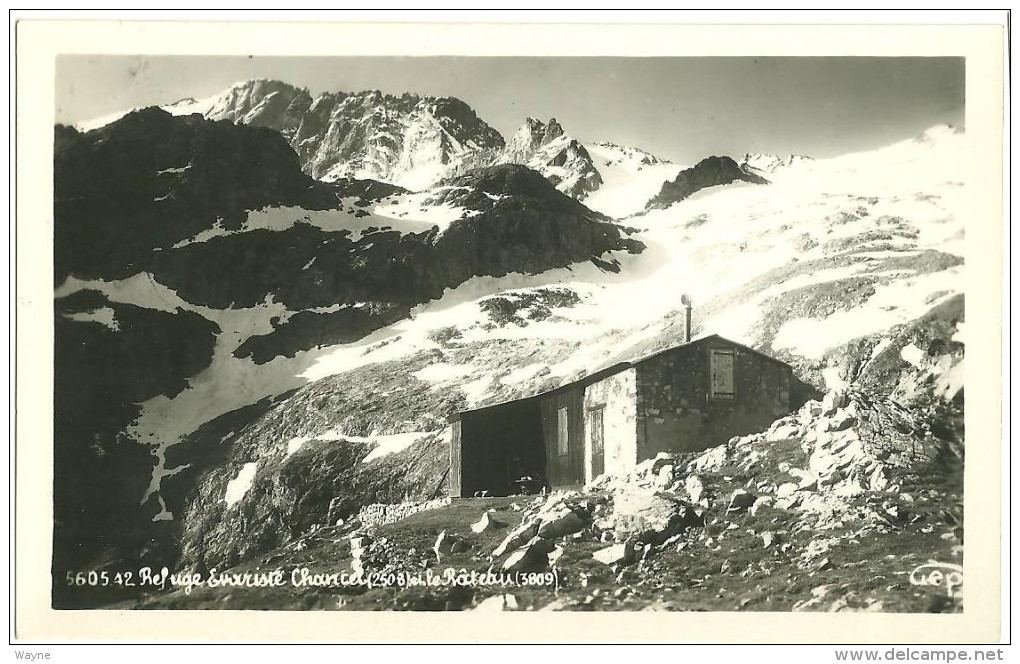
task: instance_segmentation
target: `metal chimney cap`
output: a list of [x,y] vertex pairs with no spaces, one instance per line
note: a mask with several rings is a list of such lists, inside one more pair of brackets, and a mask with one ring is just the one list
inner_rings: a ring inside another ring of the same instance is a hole
[[681,296],[681,303],[686,307],[691,307],[692,303],[691,299],[688,295],[684,294],[682,295]]

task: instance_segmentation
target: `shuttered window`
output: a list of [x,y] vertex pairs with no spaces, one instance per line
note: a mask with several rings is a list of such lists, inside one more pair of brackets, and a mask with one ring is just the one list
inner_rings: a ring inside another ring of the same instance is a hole
[[593,454],[599,454],[603,453],[604,447],[604,407],[599,407],[589,411],[589,417],[591,441]]
[[710,353],[710,397],[715,398],[731,398],[735,395],[734,376],[734,351],[712,349]]
[[569,429],[568,422],[568,408],[559,408],[557,414],[557,451],[559,456],[567,456],[569,447],[568,442]]

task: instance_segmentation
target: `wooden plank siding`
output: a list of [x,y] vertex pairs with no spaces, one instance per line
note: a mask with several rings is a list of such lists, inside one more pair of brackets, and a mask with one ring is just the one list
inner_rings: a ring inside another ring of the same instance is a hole
[[[546,479],[551,490],[579,486],[584,484],[584,412],[583,405],[584,385],[549,394],[541,398],[542,429],[546,454]],[[567,414],[567,441],[566,454],[560,454],[559,433],[560,409],[565,409]]]
[[449,495],[452,497],[462,497],[463,478],[462,469],[462,439],[461,432],[462,426],[460,420],[451,423],[450,454],[450,491]]

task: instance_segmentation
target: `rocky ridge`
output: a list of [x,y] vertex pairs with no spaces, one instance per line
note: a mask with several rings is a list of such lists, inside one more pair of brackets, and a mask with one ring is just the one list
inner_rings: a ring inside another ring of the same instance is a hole
[[330,181],[345,177],[382,180],[416,190],[430,186],[440,179],[488,164],[505,143],[502,136],[481,120],[467,104],[455,98],[411,95],[388,95],[376,90],[357,92],[327,92],[313,98],[308,92],[278,81],[246,81],[232,87],[220,95],[206,112],[204,117],[273,128],[286,136],[302,163],[303,170],[314,178]]
[[737,164],[732,158],[712,156],[702,160],[692,167],[681,171],[674,180],[665,182],[657,195],[647,202],[647,210],[666,208],[675,203],[683,200],[703,189],[738,182],[745,182],[753,184],[768,184],[768,180]]
[[[545,123],[529,117],[509,141],[478,117],[468,105],[457,98],[424,96],[412,94],[393,95],[374,90],[355,92],[325,92],[313,97],[308,90],[275,80],[260,79],[243,81],[205,100],[185,99],[161,108],[175,115],[199,114],[208,119],[271,129],[282,134],[298,156],[304,172],[317,179],[330,182],[346,178],[380,180],[418,192],[475,168],[503,164],[521,164],[540,172],[561,191],[579,200],[603,186],[602,178],[585,146],[567,134],[554,118]],[[84,131],[109,120],[79,125]]]
[[745,153],[740,162],[740,167],[745,170],[751,170],[763,173],[772,173],[777,170],[811,161],[811,158],[803,155],[791,155],[783,156],[767,153]]

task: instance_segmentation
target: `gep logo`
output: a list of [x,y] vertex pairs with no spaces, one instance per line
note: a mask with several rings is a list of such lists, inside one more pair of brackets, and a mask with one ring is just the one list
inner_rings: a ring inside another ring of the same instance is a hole
[[953,597],[955,592],[963,585],[963,569],[961,565],[939,562],[933,562],[918,566],[912,571],[909,578],[911,583],[916,586],[929,586],[934,587],[945,586],[948,596]]

